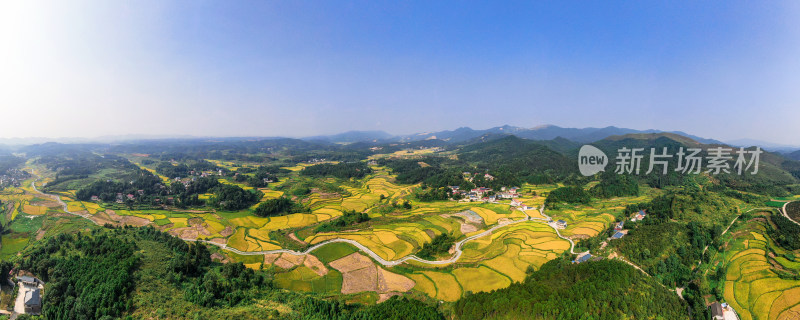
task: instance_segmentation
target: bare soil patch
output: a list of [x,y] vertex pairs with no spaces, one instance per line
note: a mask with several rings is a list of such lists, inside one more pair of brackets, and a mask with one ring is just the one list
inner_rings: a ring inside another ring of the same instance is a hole
[[388,292],[390,293],[385,293],[379,294],[379,298],[377,302],[378,303],[384,302],[393,296],[397,296],[402,294],[398,292]]
[[148,219],[132,216],[121,216],[116,214],[114,210],[106,210],[106,212],[111,219],[118,222],[123,225],[129,225],[141,227],[150,224],[150,222]]
[[224,236],[222,237],[227,237],[233,234],[234,233],[234,229],[230,226],[226,226],[225,229],[220,232],[220,235]]
[[345,273],[360,269],[365,268],[369,266],[374,265],[370,259],[365,256],[358,253],[354,253],[349,255],[331,262],[329,265],[333,268],[343,273]]
[[169,230],[168,233],[170,233],[182,239],[193,239],[191,240],[197,239],[198,235],[198,231],[195,228],[191,227],[185,227],[183,228],[177,228]]
[[414,281],[402,275],[390,272],[382,268],[377,268],[378,274],[378,286],[377,290],[379,293],[390,292],[406,292],[410,290],[414,287],[415,283]]
[[280,256],[281,255],[276,253],[274,254],[265,254],[264,257],[264,264],[273,264]]
[[321,261],[318,260],[315,256],[311,255],[305,255],[305,260],[303,261],[303,265],[304,265],[312,270],[320,276],[325,276],[328,272],[328,270]]
[[120,225],[119,221],[113,219],[111,215],[112,214],[115,216],[119,217],[119,216],[115,214],[113,210],[107,210],[103,212],[99,212],[91,217],[91,220],[95,222],[100,225],[103,225],[107,223],[113,225],[118,226]]
[[477,226],[473,224],[465,223],[461,223],[460,226],[460,230],[462,234],[465,234],[477,231],[479,230],[478,226]]
[[414,281],[402,275],[390,272],[377,266],[367,257],[358,253],[357,252],[329,263],[331,267],[341,272],[343,277],[343,282],[341,292],[347,294],[368,291],[373,291],[380,294],[384,294],[383,299],[387,299],[391,296],[390,292],[406,292],[412,289],[416,285]]
[[289,238],[290,238],[295,241],[302,244],[306,245],[308,243],[298,238],[294,232],[291,233],[289,233]]
[[344,294],[356,293],[366,291],[376,291],[377,287],[377,269],[375,265],[372,265],[361,269],[343,273],[343,282],[341,292]]
[[459,212],[455,214],[455,215],[463,218],[470,222],[470,223],[479,224],[483,223],[483,218],[475,212],[471,210],[464,210],[466,211]]

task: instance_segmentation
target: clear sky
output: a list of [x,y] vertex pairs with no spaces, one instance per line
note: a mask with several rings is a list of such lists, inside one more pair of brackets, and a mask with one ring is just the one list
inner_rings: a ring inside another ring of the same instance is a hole
[[0,137],[89,137],[124,134],[182,134],[208,136],[304,136],[354,130],[382,130],[395,134],[469,127],[484,128],[506,124],[527,127],[550,124],[568,127],[615,126],[643,129],[679,130],[720,140],[746,138],[800,145],[800,3],[793,1],[532,1],[521,2],[373,1],[47,1],[0,1]]

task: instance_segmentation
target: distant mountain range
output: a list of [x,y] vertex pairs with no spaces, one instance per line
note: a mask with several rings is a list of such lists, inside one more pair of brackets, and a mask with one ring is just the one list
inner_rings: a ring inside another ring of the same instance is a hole
[[[758,146],[769,151],[782,153],[789,158],[800,160],[800,145],[785,145],[750,139],[742,139],[723,142],[715,139],[705,138],[679,131],[666,131],[654,129],[640,130],[611,126],[600,128],[566,128],[553,125],[545,125],[529,128],[506,125],[485,129],[473,129],[468,127],[432,132],[427,132],[405,135],[395,135],[382,131],[351,131],[330,135],[320,135],[301,138],[301,140],[320,143],[349,144],[359,143],[374,144],[421,142],[429,140],[433,143],[464,143],[482,141],[513,135],[524,139],[545,141],[559,138],[580,144],[593,142],[605,139],[609,137],[633,134],[670,133],[686,137],[704,144],[724,144],[743,147]],[[183,135],[119,135],[93,138],[0,138],[0,145],[17,146],[54,142],[72,144],[99,143],[127,143],[136,141],[157,140],[219,140],[223,141],[277,139],[281,137],[202,137]]]
[[514,135],[521,138],[533,140],[551,140],[559,137],[581,143],[586,143],[601,140],[611,136],[641,133],[673,133],[684,136],[705,144],[723,144],[717,140],[704,138],[678,131],[646,130],[638,130],[611,126],[602,128],[565,128],[552,125],[545,125],[531,128],[527,128],[505,125],[486,129],[478,130],[467,127],[463,127],[453,130],[420,133],[408,135],[397,136],[381,131],[351,131],[339,134],[327,136],[318,136],[303,138],[305,140],[325,141],[335,143],[348,143],[368,141],[381,143],[392,142],[408,142],[435,139],[457,143],[464,142],[485,136],[508,135]]
[[796,145],[790,145],[778,144],[759,140],[749,139],[738,139],[734,140],[726,141],[726,143],[732,146],[743,147],[754,146],[758,146],[763,149],[776,152],[787,153],[800,149],[800,146]]

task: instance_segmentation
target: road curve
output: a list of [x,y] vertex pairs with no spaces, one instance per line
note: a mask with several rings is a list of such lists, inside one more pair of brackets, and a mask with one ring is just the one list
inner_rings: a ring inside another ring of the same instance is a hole
[[781,210],[781,213],[788,219],[796,224],[800,225],[800,223],[794,220],[790,217],[789,216],[786,210],[786,206],[793,201],[787,201],[789,202],[785,202]]
[[[544,223],[554,229],[558,237],[568,241],[571,245],[570,252],[574,255],[574,242],[570,239],[561,235],[558,228],[546,221],[552,220],[544,213],[544,205],[539,208],[540,213],[546,219],[538,218],[532,218],[523,210],[527,218],[521,219],[499,224],[480,233],[466,238],[455,243],[454,255],[448,259],[444,260],[428,260],[420,258],[414,255],[408,255],[396,260],[386,260],[367,247],[353,240],[340,238],[333,239],[321,242],[308,248],[304,251],[296,251],[288,249],[283,249],[260,251],[243,251],[230,247],[225,244],[221,244],[205,240],[185,238],[180,239],[191,242],[199,242],[216,246],[224,250],[243,255],[257,255],[286,253],[294,255],[306,255],[325,245],[333,243],[347,243],[356,247],[360,250],[368,255],[383,266],[395,266],[408,261],[414,261],[426,264],[435,265],[444,265],[454,263],[459,259],[463,252],[461,249],[466,242],[491,234],[498,229],[511,225],[528,221]],[[54,199],[62,205],[64,212],[84,218],[99,226],[96,221],[90,219],[91,215],[74,212],[68,210],[68,205],[58,196],[45,193],[36,189],[35,182],[38,178],[31,183],[32,189],[39,193]]]

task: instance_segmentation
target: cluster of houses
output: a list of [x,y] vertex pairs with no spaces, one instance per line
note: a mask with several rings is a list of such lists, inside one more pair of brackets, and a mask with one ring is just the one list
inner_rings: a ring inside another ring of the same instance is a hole
[[[474,178],[478,176],[479,174],[477,173],[473,175],[472,173],[468,172],[463,172],[462,174],[468,181],[473,182]],[[495,179],[494,176],[491,175],[487,173],[486,172],[483,176],[486,181],[492,181]]]
[[[198,175],[201,177],[208,177],[214,175],[222,176],[223,175],[223,171],[220,169],[219,168],[216,172],[212,171],[207,171],[197,172],[193,170],[188,173],[191,175]],[[175,178],[178,179],[180,178]]]
[[[221,169],[217,169],[216,171],[212,170],[202,171],[197,171],[193,170],[189,171],[189,175],[192,176],[206,177],[215,176],[223,176],[225,172]],[[192,181],[196,180],[196,178],[195,177],[189,178],[185,178],[175,177],[173,180],[177,182],[181,182],[185,184],[185,185]]]
[[[30,276],[23,275],[16,277],[18,286],[18,297],[15,302],[14,311],[20,314],[28,314],[37,315],[41,313],[42,307],[42,296],[41,292],[43,289],[44,283],[38,279]],[[8,274],[13,274],[15,270],[13,270]]]
[[643,220],[647,215],[646,211],[644,210],[640,210],[631,220],[632,222],[639,221]]
[[26,171],[15,169],[8,169],[4,174],[0,175],[0,187],[19,187],[22,181],[27,178],[28,175]]
[[576,259],[571,262],[574,263],[576,264],[588,261],[592,258],[592,256],[589,252],[585,252],[585,253],[578,255]]
[[739,318],[735,311],[731,306],[726,303],[714,302],[709,306],[711,314],[713,320],[739,320]]
[[[130,194],[117,193],[116,196],[116,202],[119,203],[123,203],[126,199],[132,201],[136,199],[136,195],[128,193]],[[90,199],[91,201],[95,202],[99,202],[102,200],[96,195],[92,195]],[[141,190],[137,190],[137,194],[141,196],[142,195],[144,195],[144,190],[140,189]]]
[[620,221],[615,227],[614,230],[615,232],[611,239],[619,239],[626,235],[627,234],[627,230],[624,230],[624,221]]
[[480,201],[492,203],[497,203],[499,199],[512,199],[512,206],[522,206],[521,202],[514,203],[519,196],[518,192],[519,188],[515,187],[509,188],[503,187],[500,192],[493,192],[492,188],[480,187],[476,188],[469,191],[461,190],[459,186],[449,186],[453,195],[461,195],[462,197],[460,201],[465,202],[473,202]]
[[[619,239],[627,235],[628,231],[624,229],[624,225],[625,221],[621,221],[617,223],[614,229],[614,233],[611,237],[611,239]],[[647,215],[646,210],[641,210],[635,214],[630,220],[630,221],[634,222],[643,220]]]

